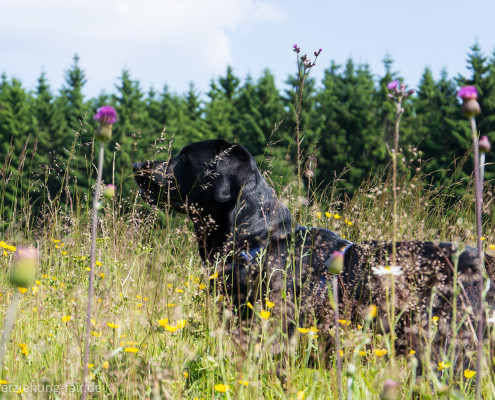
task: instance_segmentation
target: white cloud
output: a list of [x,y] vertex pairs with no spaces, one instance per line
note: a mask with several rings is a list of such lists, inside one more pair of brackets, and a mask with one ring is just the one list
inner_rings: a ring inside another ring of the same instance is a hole
[[226,64],[233,64],[230,34],[254,24],[281,20],[283,16],[280,10],[268,0],[91,0],[72,0],[68,1],[50,0],[3,0],[0,15],[0,36],[11,40],[1,40],[0,51],[4,59],[1,67],[9,76],[19,74],[21,78],[31,71],[37,77],[43,65],[49,74],[59,74],[70,65],[72,55],[77,52],[81,58],[81,64],[86,70],[90,83],[115,78],[126,65],[133,74],[147,83],[141,72],[151,75],[164,74],[163,82],[155,82],[158,86],[176,77],[191,74],[190,81],[196,80],[198,73],[211,75],[224,72]]

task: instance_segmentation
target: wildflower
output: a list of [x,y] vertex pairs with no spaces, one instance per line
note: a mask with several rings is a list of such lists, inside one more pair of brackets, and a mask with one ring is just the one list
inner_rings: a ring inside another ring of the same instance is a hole
[[363,326],[358,324],[357,326],[358,330],[360,330],[364,327]]
[[65,322],[69,322],[71,320],[71,316],[69,315],[67,316],[62,317],[62,321]]
[[27,288],[34,282],[35,271],[38,261],[38,253],[37,249],[29,247],[18,247],[15,252],[15,263],[10,273],[10,283],[15,286]]
[[107,200],[111,200],[114,197],[116,189],[116,186],[112,184],[110,184],[106,186],[106,187],[102,192],[103,198]]
[[180,289],[181,288],[177,288],[176,287],[175,292],[180,293],[184,293],[184,290]]
[[28,351],[27,344],[23,343],[20,343],[18,346],[20,347],[22,355],[23,354],[26,358],[28,355]]
[[103,264],[99,261],[97,260],[95,263],[96,266],[102,266]]
[[249,385],[249,381],[243,380],[239,380],[238,382],[239,384],[247,387]]
[[487,136],[482,136],[479,141],[478,143],[480,152],[482,153],[486,153],[490,151],[491,149],[491,145],[489,140]]
[[92,331],[91,333],[94,337],[98,338],[102,336],[102,332],[100,331]]
[[216,272],[209,277],[209,280],[212,280],[217,278],[218,276],[218,271]]
[[377,357],[381,357],[387,354],[387,350],[385,349],[374,349],[374,352]]
[[202,283],[200,285],[199,283],[199,288],[200,290],[204,290],[206,287],[206,285]]
[[438,323],[439,317],[437,316],[433,316],[431,320],[432,320],[432,322],[436,325]]
[[364,357],[365,356],[367,355],[367,352],[365,351],[359,351],[359,354]]
[[266,304],[267,308],[273,308],[275,305],[275,303],[270,301],[267,299],[266,300]]
[[250,302],[248,302],[247,301],[246,306],[252,310],[254,310],[254,308]]
[[19,292],[22,294],[26,293],[28,290],[27,288],[23,287],[18,287]]
[[93,368],[94,366],[94,364],[88,363],[87,366],[89,368]]
[[297,394],[296,399],[299,400],[303,400],[305,399],[305,395],[304,391],[298,391]]
[[325,212],[325,216],[328,218],[331,218],[332,216],[333,215],[329,212]]
[[314,326],[310,328],[310,330],[312,333],[316,333],[320,331],[319,330],[317,327]]
[[441,371],[450,367],[450,364],[448,362],[444,362],[442,361],[438,363],[438,365],[437,370]]
[[371,267],[374,273],[375,274],[379,276],[388,275],[397,277],[398,276],[402,275],[403,273],[401,270],[401,266],[392,266],[388,267],[382,266],[377,267],[379,268],[373,267]]
[[109,367],[109,363],[108,361],[104,361],[102,364],[102,366],[104,369],[108,369]]
[[136,353],[140,350],[139,349],[132,347],[128,347],[124,349],[124,352],[131,353]]
[[417,352],[415,350],[411,349],[409,352],[410,355],[413,355]]
[[309,328],[298,328],[298,331],[303,334],[305,334],[309,332]]
[[91,270],[91,268],[90,267],[86,267],[86,271],[90,272]]
[[166,307],[170,308],[175,306],[175,304],[171,303],[173,304],[167,304]]
[[14,252],[16,251],[16,247],[11,245],[9,245],[3,241],[0,241],[0,247],[6,250],[8,250],[12,252]]
[[102,279],[106,278],[105,277],[105,273],[100,273],[98,276]]
[[116,329],[120,327],[120,325],[112,323],[108,322],[110,323],[107,323],[108,326],[113,329]]
[[265,321],[266,319],[267,321],[271,314],[269,311],[261,310],[260,314],[261,318],[265,319]]
[[343,325],[349,325],[350,323],[350,321],[344,320],[338,320],[339,323]]
[[465,370],[464,371],[464,376],[466,379],[470,379],[473,378],[476,373],[477,372],[467,369]]
[[294,44],[293,47],[293,51],[297,53],[301,52],[300,51],[300,46],[299,48],[297,44]]
[[214,389],[219,392],[224,393],[230,388],[230,385],[219,384],[215,384],[217,385],[214,385]]
[[5,385],[9,383],[7,380],[0,379],[0,385]]
[[467,117],[473,117],[481,113],[481,109],[479,104],[477,101],[478,94],[477,90],[475,86],[463,86],[457,94],[462,100],[463,102],[461,110],[463,114]]
[[368,308],[367,319],[369,320],[376,317],[377,315],[377,306],[375,305],[370,305]]
[[337,275],[341,273],[343,269],[344,265],[344,253],[339,251],[336,251],[332,253],[332,254],[325,263],[325,265],[330,273],[333,275]]
[[399,80],[395,80],[390,82],[387,84],[387,89],[392,90],[396,89],[398,86],[400,82]]
[[337,214],[335,214],[332,216],[336,219],[340,219],[343,217]]
[[117,115],[116,111],[113,107],[109,106],[102,106],[94,117],[94,119],[100,123],[100,125],[97,130],[96,134],[96,138],[101,141],[107,141],[111,139],[112,133],[112,126],[117,120]]
[[320,212],[316,212],[316,215],[318,219],[321,219],[322,213]]
[[163,318],[165,319],[157,320],[158,324],[162,327],[166,327],[168,324],[168,320],[167,318]]

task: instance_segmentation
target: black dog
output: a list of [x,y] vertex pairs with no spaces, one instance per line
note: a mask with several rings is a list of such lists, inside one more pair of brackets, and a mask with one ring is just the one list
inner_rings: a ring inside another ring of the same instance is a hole
[[[384,266],[389,264],[392,251],[392,243],[372,241],[354,244],[325,229],[300,227],[293,219],[287,207],[282,204],[260,173],[251,155],[243,147],[220,140],[209,140],[192,144],[182,149],[179,154],[168,162],[147,162],[134,164],[134,175],[144,197],[149,203],[188,214],[194,224],[201,257],[205,263],[216,267],[224,290],[232,299],[238,314],[243,318],[250,313],[246,302],[264,308],[266,298],[276,305],[271,309],[273,317],[279,317],[287,334],[293,332],[295,328],[315,324],[323,333],[333,326],[333,312],[328,297],[327,285],[331,277],[326,266],[331,255],[337,251],[344,251],[344,270],[339,276],[340,311],[343,319],[360,323],[365,318],[371,304],[377,305],[382,329],[390,330],[386,297],[391,294],[390,276],[380,276],[391,271]],[[434,342],[439,361],[451,335],[452,309],[455,298],[458,315],[470,313],[457,337],[461,346],[475,343],[476,317],[479,306],[478,298],[480,277],[477,251],[469,246],[460,252],[454,243],[412,242],[397,242],[396,265],[400,266],[394,279],[394,303],[398,319],[395,325],[396,345],[399,352],[419,351],[425,344]],[[485,255],[486,268],[490,277],[494,277],[495,263],[493,257]],[[495,290],[490,287],[486,299],[493,304]],[[457,274],[458,297],[454,296],[454,274]],[[435,327],[430,330],[433,318]]]

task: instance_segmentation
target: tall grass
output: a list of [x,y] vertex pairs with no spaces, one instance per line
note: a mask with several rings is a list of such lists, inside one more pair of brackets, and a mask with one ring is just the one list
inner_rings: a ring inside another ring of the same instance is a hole
[[[231,310],[231,300],[220,295],[218,279],[201,262],[190,222],[182,216],[157,210],[145,204],[136,193],[126,197],[117,193],[115,201],[107,204],[98,221],[97,248],[90,367],[94,398],[139,398],[338,399],[336,360],[331,353],[329,364],[324,362],[317,334],[299,332],[289,339],[279,328],[276,321],[255,316],[251,322],[241,325]],[[28,192],[21,190],[20,179],[28,179],[34,172],[21,169],[10,177],[5,167],[10,161],[10,152],[3,163],[2,194],[8,185],[16,185],[18,202],[9,215],[1,214],[4,225],[2,240],[15,246],[21,240],[39,243],[40,261],[34,286],[21,295],[19,315],[7,347],[5,368],[0,373],[0,396],[7,398],[17,390],[26,398],[79,398],[81,387],[88,269],[90,264],[91,193],[84,193],[75,185],[68,187],[72,160],[67,161],[65,173],[59,176],[61,190],[54,199],[45,198],[40,214],[33,216]],[[385,349],[390,339],[385,334],[373,333],[371,317],[362,327],[351,324],[341,324],[342,370],[345,374],[342,391],[346,398],[377,399],[396,381],[397,398],[410,398],[414,392],[420,399],[437,399],[444,395],[471,398],[474,394],[473,380],[450,368],[438,371],[435,363],[427,365],[422,378],[415,380],[414,357],[390,357],[376,350]],[[458,181],[455,169],[451,173],[452,179],[436,186],[423,171],[417,157],[413,156],[399,176],[397,194],[399,239],[444,240],[475,244],[473,200],[473,189],[469,182]],[[391,240],[392,178],[386,174],[370,176],[350,199],[334,185],[309,192],[307,205],[301,214],[301,224],[326,227],[355,242],[368,239]],[[6,311],[17,288],[9,288],[7,274],[12,262],[11,251],[0,257],[0,321],[4,320]],[[487,251],[494,255],[493,211],[488,208],[485,245]],[[495,398],[492,370],[481,381],[483,398]],[[290,187],[278,187],[282,198],[297,212],[299,201]],[[169,151],[167,135],[162,135],[155,144],[157,151]],[[459,186],[468,187],[463,195],[454,197]],[[486,195],[485,204],[493,204],[492,192]],[[488,359],[493,341],[484,348]],[[60,198],[73,199],[63,206]]]

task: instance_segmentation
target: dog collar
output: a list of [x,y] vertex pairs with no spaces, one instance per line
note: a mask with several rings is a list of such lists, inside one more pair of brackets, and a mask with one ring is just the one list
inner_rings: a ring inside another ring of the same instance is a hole
[[253,248],[248,252],[242,251],[239,253],[241,257],[242,257],[248,262],[252,260],[257,257],[257,256],[261,251],[262,249],[258,246]]
[[354,244],[353,242],[349,242],[347,245],[342,247],[340,251],[345,255],[345,254],[349,248],[353,246]]

